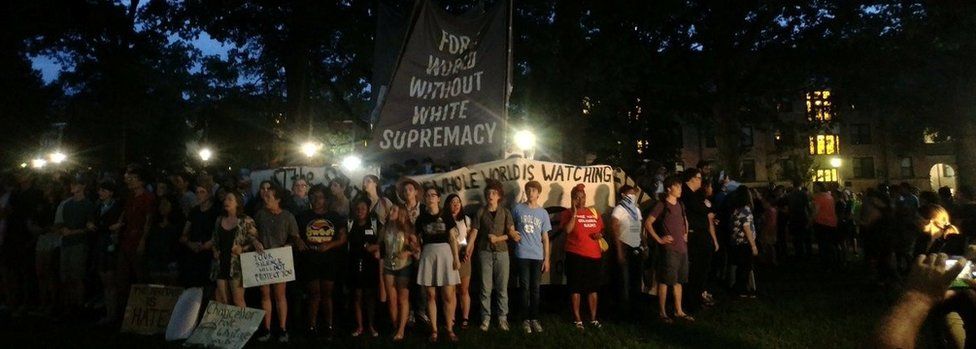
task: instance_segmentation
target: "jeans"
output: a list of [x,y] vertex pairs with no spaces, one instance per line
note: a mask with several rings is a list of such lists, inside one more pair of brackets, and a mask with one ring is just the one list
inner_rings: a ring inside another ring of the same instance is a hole
[[517,259],[517,263],[519,275],[519,283],[521,287],[521,298],[524,314],[524,319],[529,320],[533,320],[538,319],[540,298],[540,287],[542,260],[522,259]]
[[478,256],[480,264],[481,287],[480,298],[482,321],[490,320],[492,312],[491,300],[492,291],[496,290],[498,295],[495,299],[495,306],[498,310],[498,319],[506,319],[508,312],[508,285],[510,261],[508,252],[479,251]]

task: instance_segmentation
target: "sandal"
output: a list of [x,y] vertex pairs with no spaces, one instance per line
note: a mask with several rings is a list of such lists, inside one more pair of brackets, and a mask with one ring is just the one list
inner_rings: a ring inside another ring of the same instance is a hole
[[459,342],[459,337],[453,332],[448,332],[448,337],[450,341],[455,343],[458,342]]
[[351,333],[351,337],[358,337],[362,335],[363,334],[363,330],[361,329],[359,329]]
[[405,337],[404,335],[398,335],[394,334],[393,338],[393,342],[395,343],[399,343],[403,341]]
[[671,324],[673,323],[673,319],[665,315],[660,315],[659,318],[660,321],[666,324]]
[[436,343],[438,339],[438,334],[437,332],[433,332],[428,339],[430,343]]
[[695,318],[690,315],[686,314],[682,315],[676,315],[675,318],[681,320],[688,322],[695,322]]
[[580,330],[584,330],[585,328],[582,321],[577,321],[575,322],[574,323],[575,327]]
[[462,319],[461,324],[461,329],[468,329],[469,325],[469,320],[467,319]]
[[596,320],[592,320],[589,325],[595,328],[600,329],[602,328],[602,324],[598,321]]

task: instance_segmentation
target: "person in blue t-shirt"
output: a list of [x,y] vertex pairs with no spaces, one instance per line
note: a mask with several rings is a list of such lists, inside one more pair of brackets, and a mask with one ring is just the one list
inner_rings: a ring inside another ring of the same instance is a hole
[[542,187],[538,181],[529,181],[524,188],[527,199],[525,203],[516,204],[512,212],[516,230],[521,237],[516,244],[516,259],[519,272],[520,285],[522,285],[521,298],[524,313],[523,322],[523,329],[525,333],[542,332],[542,328],[538,319],[540,298],[539,292],[541,275],[549,270],[550,245],[549,238],[549,233],[552,229],[548,213],[538,202]]

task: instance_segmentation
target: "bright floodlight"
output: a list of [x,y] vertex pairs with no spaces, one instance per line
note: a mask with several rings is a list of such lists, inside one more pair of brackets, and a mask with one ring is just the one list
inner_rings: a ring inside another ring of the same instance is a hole
[[837,168],[841,167],[842,163],[842,161],[840,158],[836,157],[830,159],[830,165],[835,168]]
[[514,138],[515,145],[520,149],[525,150],[529,150],[534,148],[536,140],[536,136],[530,131],[526,130],[520,130],[515,133]]
[[348,155],[342,160],[341,165],[345,169],[349,171],[356,171],[361,167],[362,163],[362,159],[355,155]]
[[320,145],[316,143],[312,142],[306,142],[301,145],[301,152],[310,158],[316,155],[320,147]]
[[28,165],[28,163],[24,162],[25,163],[21,163],[20,166],[22,168],[26,168]]
[[36,169],[40,169],[44,167],[47,163],[47,161],[41,158],[36,158],[32,160],[31,161],[31,167]]
[[67,159],[67,155],[60,151],[55,151],[49,155],[49,158],[51,162],[57,164],[61,163]]
[[199,156],[202,161],[207,161],[213,156],[212,151],[208,148],[202,148],[198,153]]

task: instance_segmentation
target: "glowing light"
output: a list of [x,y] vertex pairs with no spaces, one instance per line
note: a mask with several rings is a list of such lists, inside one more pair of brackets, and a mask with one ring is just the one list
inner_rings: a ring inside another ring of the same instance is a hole
[[316,155],[319,150],[322,146],[321,144],[313,142],[307,142],[302,144],[300,149],[303,154],[310,158]]
[[515,145],[522,150],[530,150],[534,148],[536,141],[536,137],[531,131],[525,130],[520,130],[515,133],[514,138]]
[[211,158],[213,154],[211,150],[208,148],[202,148],[198,153],[199,156],[202,161],[207,161]]
[[52,153],[49,156],[50,161],[55,164],[59,164],[66,160],[67,159],[67,155],[60,151],[56,151]]
[[355,155],[349,155],[344,158],[341,163],[341,166],[345,169],[349,171],[356,171],[361,167],[362,163],[362,159]]
[[22,168],[26,168],[28,165],[28,163],[24,162],[25,163],[21,163],[20,166]]
[[842,161],[840,158],[836,157],[830,159],[830,165],[835,168],[837,168],[841,167],[842,163]]
[[47,165],[47,161],[41,158],[36,158],[32,160],[31,161],[31,167],[35,169],[40,169]]

